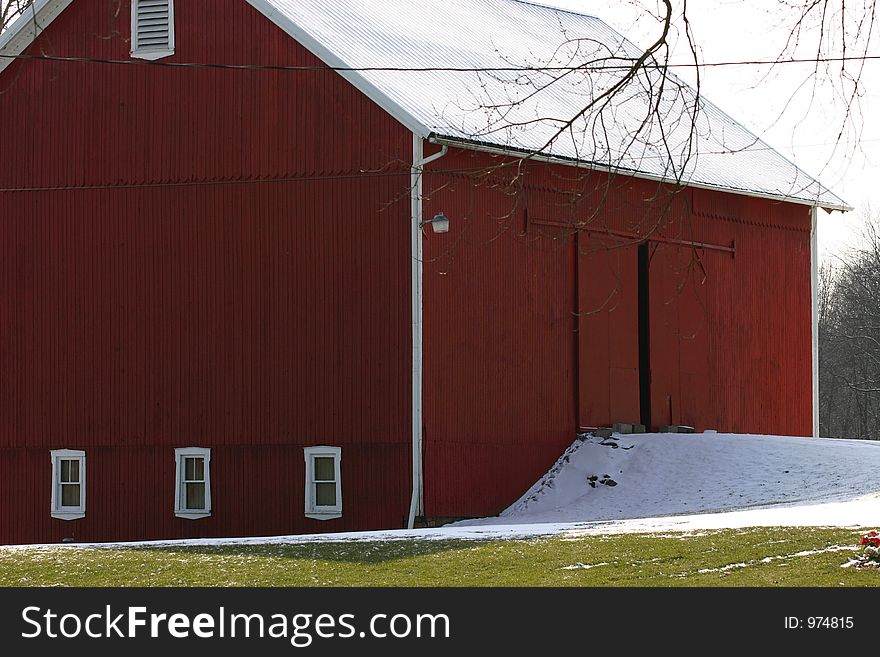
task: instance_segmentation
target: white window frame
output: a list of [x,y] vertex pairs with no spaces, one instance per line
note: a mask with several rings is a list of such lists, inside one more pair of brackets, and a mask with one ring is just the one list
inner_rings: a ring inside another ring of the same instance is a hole
[[[342,492],[341,469],[341,448],[329,446],[304,447],[305,469],[305,517],[321,520],[328,520],[342,517]],[[336,506],[318,506],[315,499],[316,483],[314,476],[314,462],[317,457],[330,457],[334,459],[336,492]]]
[[[191,447],[175,449],[175,513],[177,517],[194,520],[210,517],[212,512],[211,497],[211,472],[210,468],[211,448]],[[185,477],[185,457],[199,457],[204,459],[205,509],[189,509],[185,507],[186,497],[184,493]]]
[[[84,518],[86,513],[86,458],[85,451],[81,450],[60,449],[51,451],[52,475],[51,510],[52,517],[64,520],[74,520]],[[62,506],[61,460],[78,461],[79,467],[80,502],[79,506]]]
[[140,48],[137,42],[137,25],[138,5],[141,0],[131,0],[131,48],[130,53],[131,57],[148,60],[156,60],[173,55],[175,51],[174,6],[174,0],[168,0],[169,18],[168,49],[148,48]]

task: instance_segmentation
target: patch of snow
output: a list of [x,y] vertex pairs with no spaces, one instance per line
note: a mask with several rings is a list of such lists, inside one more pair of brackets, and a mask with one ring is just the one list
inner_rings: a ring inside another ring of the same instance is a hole
[[745,568],[758,562],[743,562],[737,563],[729,564],[719,568],[707,568],[701,569],[696,572],[699,574],[705,574],[719,572],[724,572],[735,569],[740,568]]
[[784,561],[799,557],[808,556],[832,552],[849,551],[858,551],[862,548],[855,546],[833,546],[819,550],[808,550],[786,555],[777,555],[765,557],[764,558],[747,562],[735,563],[716,568],[706,568],[695,571],[699,574],[704,574],[721,572],[748,567],[760,564],[768,564],[777,561]]
[[341,542],[379,542],[413,540],[438,541],[449,540],[520,540],[552,535],[581,526],[568,523],[535,526],[531,525],[494,527],[449,528],[386,530],[274,536],[184,539],[120,542],[7,545],[0,547],[4,551],[46,551],[50,553],[58,549],[99,549],[144,548],[207,547],[261,545],[282,545]]
[[[775,519],[794,515],[793,505],[813,505],[846,501],[880,490],[869,488],[880,465],[880,443],[871,441],[711,433],[699,434],[647,434],[615,435],[610,439],[591,438],[573,443],[546,474],[500,516],[456,523],[457,527],[520,524],[612,521],[764,507],[763,513],[750,518],[762,524],[778,524]],[[846,525],[871,524],[847,512]],[[767,507],[786,505],[776,513]],[[816,524],[800,513],[803,522]],[[867,510],[867,505],[859,505],[859,513]],[[833,526],[842,524],[831,517]]]
[[609,565],[608,561],[595,564],[585,564],[578,562],[578,563],[560,568],[560,570],[568,570],[587,569],[591,569],[597,567]]

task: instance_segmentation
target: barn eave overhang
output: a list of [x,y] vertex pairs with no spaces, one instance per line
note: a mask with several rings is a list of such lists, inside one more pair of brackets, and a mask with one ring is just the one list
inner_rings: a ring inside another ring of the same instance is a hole
[[660,176],[633,169],[596,162],[585,161],[558,155],[536,153],[532,151],[451,136],[446,136],[431,132],[427,137],[430,142],[462,149],[484,152],[502,156],[506,156],[568,166],[668,184],[679,187],[689,187],[723,192],[768,200],[821,208],[830,213],[834,211],[846,212],[853,211],[853,207],[842,201],[840,203],[789,194],[777,194],[722,185],[713,184],[687,179]]

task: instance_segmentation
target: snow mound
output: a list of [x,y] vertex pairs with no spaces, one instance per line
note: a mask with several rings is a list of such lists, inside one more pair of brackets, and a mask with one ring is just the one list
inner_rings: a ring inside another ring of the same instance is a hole
[[875,473],[880,469],[880,442],[868,441],[733,434],[709,432],[701,434],[617,434],[607,439],[591,437],[573,442],[548,472],[519,499],[497,517],[460,522],[456,526],[592,522],[733,510],[776,505],[801,505],[849,500],[879,491]]

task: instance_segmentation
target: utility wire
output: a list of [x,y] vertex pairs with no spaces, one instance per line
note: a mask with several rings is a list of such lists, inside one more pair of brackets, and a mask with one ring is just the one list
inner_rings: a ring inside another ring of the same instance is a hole
[[[410,177],[411,171],[408,165],[405,170],[393,171],[361,171],[357,173],[332,175],[296,176],[268,178],[228,179],[215,179],[184,181],[162,181],[138,183],[109,183],[89,185],[73,185],[12,187],[0,188],[0,193],[31,192],[109,190],[122,189],[161,188],[178,187],[199,187],[221,185],[238,185],[322,181],[339,181],[378,178],[401,177]],[[448,169],[429,169],[425,173],[445,175],[462,175],[486,173],[510,165],[503,162],[490,166]]]
[[[508,66],[486,67],[420,66],[367,66],[349,67],[327,66],[247,65],[195,62],[164,62],[134,59],[124,60],[87,57],[70,57],[50,55],[0,54],[0,59],[13,59],[55,62],[90,63],[114,65],[149,66],[168,68],[200,68],[234,70],[259,70],[305,72],[402,72],[407,73],[436,72],[486,73],[497,72],[549,72],[631,70],[632,64],[600,64],[592,62],[577,66]],[[745,60],[702,63],[693,62],[645,64],[646,68],[662,69],[671,68],[703,68],[737,66],[773,66],[783,64],[813,64],[856,61],[860,62],[880,60],[880,54],[833,57],[798,58],[771,60]],[[607,58],[611,61],[627,62],[627,58]]]
[[[194,187],[279,183],[337,181],[410,176],[412,172],[408,169],[397,171],[365,171],[349,174],[277,177],[273,178],[215,179],[184,181],[161,181],[138,183],[109,183],[89,185],[73,185],[10,187],[0,188],[0,193],[69,191],[83,191],[155,188]],[[442,175],[463,175],[487,173],[510,165],[514,162],[501,162],[491,166],[444,169],[430,169],[428,173]],[[880,139],[867,139],[856,142],[847,141],[806,144],[794,148],[800,148],[880,141]],[[702,152],[703,155],[721,155],[739,152],[735,150]],[[743,150],[750,151],[777,150],[769,146],[753,146]],[[645,154],[644,159],[656,159]]]

